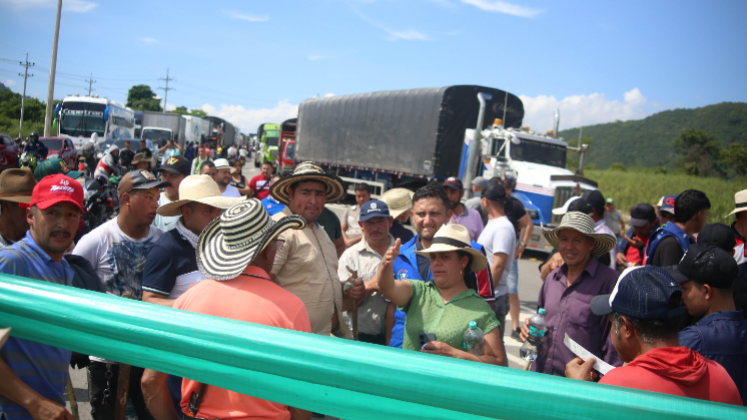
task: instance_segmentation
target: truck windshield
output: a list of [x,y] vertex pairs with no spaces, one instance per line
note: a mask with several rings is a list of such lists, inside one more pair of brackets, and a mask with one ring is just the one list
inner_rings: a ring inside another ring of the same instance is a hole
[[512,159],[564,168],[566,164],[566,148],[560,145],[529,140],[521,139],[520,144],[511,144],[510,152]]
[[60,134],[78,137],[89,137],[96,132],[99,137],[103,137],[105,128],[104,111],[107,105],[83,102],[69,102],[65,101],[61,110]]
[[267,146],[278,146],[279,144],[279,136],[275,135],[277,136],[270,137],[268,134],[265,139]]
[[288,143],[286,146],[286,154],[285,159],[288,160],[294,160],[295,158],[295,143]]
[[148,130],[143,130],[142,135],[142,139],[150,140],[158,144],[170,140],[171,132],[163,130],[158,130],[146,129]]

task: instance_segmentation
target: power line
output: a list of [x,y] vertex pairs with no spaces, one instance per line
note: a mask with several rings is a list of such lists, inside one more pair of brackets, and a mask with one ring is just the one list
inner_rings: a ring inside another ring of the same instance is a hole
[[22,137],[23,129],[23,119],[24,113],[26,92],[27,80],[29,77],[33,77],[33,74],[29,75],[28,70],[29,66],[34,66],[36,63],[29,63],[28,58],[28,54],[26,54],[26,58],[25,62],[19,62],[19,64],[25,68],[23,75],[19,73],[19,76],[24,76],[24,84],[22,97],[19,132],[19,137]]
[[97,80],[93,80],[92,76],[92,72],[90,78],[86,80],[89,84],[88,91],[88,96],[91,96],[92,91],[96,89],[92,89],[92,84],[97,82],[95,81]]

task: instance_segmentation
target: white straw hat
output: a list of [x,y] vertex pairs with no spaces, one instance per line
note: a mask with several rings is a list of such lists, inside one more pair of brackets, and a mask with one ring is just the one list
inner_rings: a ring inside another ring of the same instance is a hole
[[215,280],[230,280],[235,278],[244,271],[247,267],[265,247],[272,240],[287,229],[303,229],[306,225],[304,218],[297,215],[288,216],[276,221],[272,220],[259,200],[251,198],[233,206],[227,210],[218,218],[214,220],[204,229],[199,238],[197,246],[197,265],[202,274],[207,278]]
[[559,231],[566,229],[570,229],[575,230],[595,240],[595,245],[591,253],[595,256],[603,255],[613,249],[617,244],[617,239],[613,235],[606,233],[596,233],[594,220],[589,215],[576,211],[572,211],[565,214],[562,219],[560,224],[557,228],[550,230],[544,230],[543,233],[548,242],[556,249],[558,249],[559,237]]
[[391,217],[395,218],[395,219],[405,212],[411,210],[413,206],[412,202],[413,192],[404,188],[396,188],[385,191],[385,193],[381,195],[381,200],[387,204]]
[[160,206],[157,211],[160,216],[180,216],[182,206],[192,202],[197,202],[225,210],[238,203],[245,200],[245,198],[237,198],[223,197],[217,184],[209,175],[190,175],[183,179],[179,187],[179,200]]
[[735,210],[734,210],[725,217],[727,217],[740,212],[747,211],[747,189],[740,191],[735,194]]
[[222,158],[218,158],[220,159],[217,159],[213,162],[216,168],[216,170],[228,168],[232,168],[231,167],[227,159]]
[[467,252],[473,256],[471,271],[476,273],[486,268],[488,264],[486,257],[479,251],[471,247],[471,242],[469,232],[464,226],[456,224],[443,225],[439,230],[438,230],[433,239],[429,248],[421,251],[414,251],[417,254],[428,258],[430,253],[460,251]]

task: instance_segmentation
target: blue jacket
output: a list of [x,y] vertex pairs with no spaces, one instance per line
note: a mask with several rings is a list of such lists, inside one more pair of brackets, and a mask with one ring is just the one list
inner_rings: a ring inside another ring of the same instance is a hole
[[[412,239],[400,247],[400,253],[393,263],[393,269],[396,280],[401,280],[405,279],[410,280],[430,281],[433,280],[432,274],[429,269],[428,279],[422,279],[418,267],[417,254],[413,253],[417,250],[416,242],[419,238],[419,235],[415,235]],[[394,318],[394,325],[391,332],[391,337],[389,345],[393,347],[402,348],[404,333],[406,314],[398,309],[395,309]],[[494,300],[493,295],[494,287],[492,277],[489,267],[477,274],[478,292],[480,296],[487,300]],[[471,241],[472,248],[481,251],[484,255],[485,252],[482,246],[478,242]]]
[[682,248],[683,252],[686,252],[691,244],[695,242],[693,238],[687,236],[686,232],[674,223],[667,223],[667,224],[651,233],[648,245],[646,249],[646,254],[647,258],[646,265],[652,265],[653,257],[656,248],[662,240],[670,236],[675,238]]
[[716,312],[704,317],[695,324],[684,329],[678,335],[680,345],[696,351],[706,358],[721,364],[734,381],[739,391],[743,401],[747,401],[747,322],[741,310]]

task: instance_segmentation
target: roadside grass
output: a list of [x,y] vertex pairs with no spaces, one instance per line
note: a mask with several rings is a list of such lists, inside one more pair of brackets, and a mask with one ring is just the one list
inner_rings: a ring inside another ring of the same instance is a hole
[[614,197],[615,205],[621,212],[628,214],[631,208],[636,204],[645,202],[655,205],[663,195],[676,194],[688,189],[693,189],[705,192],[711,203],[711,208],[707,223],[713,223],[717,222],[729,224],[733,221],[733,216],[727,220],[723,218],[734,209],[734,193],[747,188],[747,176],[728,181],[717,178],[698,177],[679,174],[659,174],[639,172],[608,170],[585,170],[585,177],[598,182],[600,191],[607,197]]

